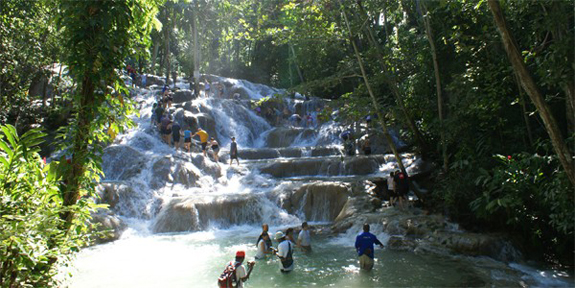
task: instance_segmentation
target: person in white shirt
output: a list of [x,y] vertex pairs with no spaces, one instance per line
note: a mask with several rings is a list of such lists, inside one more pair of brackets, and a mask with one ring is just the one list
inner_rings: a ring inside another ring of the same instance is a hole
[[[243,262],[245,258],[245,251],[236,251],[235,261],[230,261],[227,265],[224,271],[218,280],[218,285],[221,287],[231,287],[229,288],[238,287],[243,287],[243,282],[247,281],[253,269],[255,262],[251,261],[247,262],[249,268],[247,272]],[[235,286],[233,285],[235,282]]]
[[278,250],[273,252],[280,258],[280,271],[284,273],[290,272],[294,269],[293,252],[294,245],[288,238],[293,232],[293,228],[286,229],[286,235],[283,234],[283,232],[279,231],[275,234],[275,239],[280,242],[278,246]]
[[264,232],[260,235],[260,239],[257,244],[257,252],[255,258],[256,259],[258,260],[265,259],[266,255],[272,253],[271,247],[268,245],[268,241],[270,240],[268,232]]
[[311,239],[310,234],[309,227],[307,222],[303,222],[302,225],[302,229],[299,234],[298,237],[297,242],[297,246],[301,249],[306,252],[311,252]]

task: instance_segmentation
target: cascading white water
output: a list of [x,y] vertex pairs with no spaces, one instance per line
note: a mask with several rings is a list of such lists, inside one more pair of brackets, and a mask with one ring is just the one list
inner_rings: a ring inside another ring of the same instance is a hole
[[[225,84],[226,99],[202,98],[175,104],[171,111],[184,129],[192,128],[190,123],[198,123],[217,139],[222,147],[223,163],[217,164],[203,157],[196,147],[192,154],[175,150],[161,141],[157,129],[150,124],[151,110],[159,89],[139,89],[135,100],[141,103],[140,117],[135,118],[136,127],[118,138],[112,146],[106,149],[103,168],[106,173],[104,182],[129,188],[118,189],[118,202],[112,210],[129,225],[120,240],[86,249],[79,254],[71,287],[200,287],[213,286],[224,265],[238,249],[246,250],[250,259],[255,253],[255,242],[262,222],[270,224],[270,232],[300,225],[302,221],[310,221],[314,224],[332,222],[351,195],[349,182],[358,175],[385,176],[398,167],[392,155],[346,159],[341,155],[339,134],[344,128],[332,121],[312,129],[281,127],[279,131],[251,109],[247,100],[230,99],[234,92],[255,100],[285,91],[241,80],[212,76],[213,80]],[[507,275],[500,280],[484,277],[497,268],[485,268],[479,272],[470,267],[470,260],[437,259],[432,256],[386,250],[377,252],[376,271],[371,274],[359,273],[353,245],[354,239],[362,227],[358,223],[336,237],[313,236],[314,254],[296,253],[296,271],[289,275],[281,275],[275,259],[260,261],[247,284],[252,287],[313,286],[373,287],[378,286],[507,286],[518,277]],[[284,99],[291,112],[313,113],[322,105],[318,100],[304,101],[302,97]],[[235,136],[241,153],[246,153],[246,159],[240,159],[242,166],[230,165],[226,157],[231,135]],[[285,148],[265,149],[273,136],[292,134]],[[417,173],[422,163],[415,155],[405,154],[404,163],[411,175]],[[527,283],[549,283],[521,274]],[[376,235],[385,243],[390,235],[380,232]],[[277,172],[274,178],[263,172],[266,168]],[[176,87],[189,89],[189,83],[177,82]],[[382,231],[381,225],[375,224],[372,231]],[[334,176],[341,177],[345,182],[333,182]],[[559,280],[552,285],[568,283]]]

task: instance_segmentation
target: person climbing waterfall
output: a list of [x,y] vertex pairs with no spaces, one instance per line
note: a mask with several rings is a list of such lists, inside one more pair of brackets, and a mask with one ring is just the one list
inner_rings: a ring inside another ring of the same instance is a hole
[[351,156],[355,155],[355,150],[354,141],[352,133],[352,131],[348,129],[349,130],[346,130],[340,134],[340,138],[344,141],[344,149],[345,153],[347,156]]
[[170,143],[170,135],[172,134],[171,127],[172,122],[169,117],[167,113],[164,113],[164,115],[161,120],[161,132],[163,141],[169,145]]
[[206,82],[204,88],[205,86],[205,98],[208,98],[210,95],[210,90],[211,88],[209,80],[206,79]]
[[[259,239],[260,239],[257,244],[257,250],[256,254],[255,259],[260,260],[265,259],[267,255],[272,254],[273,252],[271,245],[270,246],[271,242],[268,232],[264,232],[260,235]],[[270,244],[267,243],[269,242]]]
[[147,75],[143,73],[141,75],[140,85],[143,89],[144,88],[147,86]]
[[277,255],[280,260],[280,271],[283,273],[287,273],[291,272],[294,268],[293,252],[293,248],[294,244],[289,240],[290,236],[290,233],[293,233],[293,229],[289,228],[286,232],[286,236],[280,231],[276,232],[275,237],[276,241],[280,242],[276,251],[274,251],[274,254]]
[[[230,166],[232,165],[234,158],[237,162],[238,166],[240,165],[238,155],[238,151],[237,144],[235,140],[235,137],[231,137],[232,143],[231,141],[230,148]],[[266,230],[265,232],[267,232]]]
[[173,125],[172,123],[172,139],[173,145],[176,151],[180,148],[180,140],[181,128],[178,122],[177,121],[174,121]]
[[157,117],[156,119],[156,123],[158,126],[159,127],[161,123],[162,118],[164,113],[164,108],[163,108],[161,103],[158,103],[158,104],[155,109],[155,116]]
[[189,154],[191,147],[191,131],[189,130],[184,130],[183,135],[184,133],[184,147],[187,151]]
[[403,173],[402,171],[398,170],[397,170],[394,175],[395,191],[399,201],[399,209],[403,209],[410,204],[407,198],[407,195],[409,191],[409,181],[407,173]]
[[359,256],[360,268],[367,271],[371,271],[374,265],[374,244],[380,245],[381,249],[385,246],[377,238],[376,236],[370,233],[370,225],[367,223],[363,225],[363,232],[359,234],[356,238],[355,245],[356,250]]
[[214,160],[217,164],[219,162],[219,158],[218,154],[220,149],[219,143],[216,141],[214,137],[211,137],[209,145],[213,152]]
[[372,152],[370,142],[369,137],[370,136],[366,137],[362,144],[361,148],[364,153],[364,155],[371,155]]
[[233,260],[228,263],[220,277],[218,279],[218,287],[226,288],[239,287],[243,287],[243,283],[247,281],[250,275],[253,270],[255,263],[254,261],[248,261],[248,269],[247,273],[245,267],[243,264],[245,257],[245,251],[240,250],[236,252],[235,261]]
[[156,110],[158,105],[157,103],[153,103],[152,110],[151,108],[152,113],[151,118],[151,125],[154,125],[157,119],[156,112]]
[[207,146],[207,142],[209,137],[208,133],[200,128],[199,127],[196,133],[195,133],[191,136],[192,138],[196,136],[197,134],[200,138],[200,141],[204,157],[207,157],[207,152],[206,150]]
[[311,239],[310,234],[309,227],[307,222],[303,222],[302,225],[302,229],[299,234],[298,237],[297,242],[297,246],[305,252],[310,252],[312,251],[311,244]]

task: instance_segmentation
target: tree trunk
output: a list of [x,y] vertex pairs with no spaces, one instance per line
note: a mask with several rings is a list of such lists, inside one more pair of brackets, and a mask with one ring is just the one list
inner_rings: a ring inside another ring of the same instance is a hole
[[304,80],[303,75],[298,64],[297,57],[294,49],[292,43],[288,44],[292,53],[293,59],[294,64],[296,68],[296,70],[300,79],[301,83],[304,83]]
[[[80,197],[81,180],[83,177],[86,168],[85,163],[88,152],[88,131],[90,131],[91,122],[95,116],[94,106],[95,98],[94,92],[95,87],[90,74],[87,71],[82,80],[81,92],[81,98],[77,115],[77,127],[72,140],[72,148],[73,154],[66,172],[66,178],[65,182],[62,186],[63,196],[63,206],[68,207],[74,205]],[[66,226],[66,229],[72,225],[74,214],[69,211],[64,211],[60,216]]]
[[529,142],[529,146],[533,146],[533,138],[532,133],[529,122],[528,114],[521,84],[518,77],[516,73],[514,73],[514,74],[518,88],[519,98],[519,100],[521,107],[524,120],[526,126],[527,134]]
[[430,45],[432,55],[436,85],[437,100],[439,121],[440,127],[440,141],[443,159],[443,169],[446,173],[448,170],[448,159],[446,143],[445,135],[445,131],[443,115],[443,101],[441,81],[439,67],[437,59],[437,55],[431,27],[429,18],[429,14],[424,3],[421,3],[422,5],[424,15],[423,16],[423,21],[425,28],[428,41]]
[[54,108],[56,104],[55,102],[56,98],[55,99],[56,94],[60,92],[59,86],[62,74],[63,67],[63,63],[59,63],[60,67],[59,68],[58,78],[56,82],[56,84],[54,90],[52,94],[52,99],[50,104],[50,108],[52,109]]
[[153,73],[157,70],[155,70],[156,61],[158,53],[159,47],[159,43],[156,42],[158,41],[154,41],[154,45],[151,62],[151,70],[150,68],[151,73]]
[[[349,39],[353,47],[355,55],[359,65],[362,75],[365,84],[371,98],[373,107],[375,110],[379,121],[384,133],[384,136],[394,155],[397,161],[399,167],[403,173],[407,175],[406,170],[402,162],[402,158],[398,151],[388,130],[386,122],[384,116],[379,107],[379,105],[372,90],[360,55],[357,46],[353,40],[353,36],[352,32],[346,13],[344,9],[343,2],[340,2],[342,6],[342,11],[346,26],[349,33]],[[421,193],[415,188],[415,194],[422,202],[423,200]]]
[[170,36],[169,29],[170,31],[169,25],[170,27],[169,13],[166,7],[165,10],[167,20],[168,18],[166,25],[164,26],[165,48],[165,56],[164,54],[165,59],[164,63],[165,65],[166,77],[166,85],[169,85],[170,75],[170,45]]
[[[400,108],[405,119],[405,121],[408,127],[413,134],[416,141],[421,150],[422,155],[425,157],[427,153],[427,145],[425,140],[414,121],[409,112],[405,106],[403,99],[400,92],[398,83],[394,76],[390,72],[384,58],[383,52],[380,46],[377,42],[370,26],[365,24],[365,28],[368,34],[368,39],[370,42],[376,49],[379,60],[379,63],[384,74],[390,76],[384,78],[385,82],[389,85],[393,96],[394,95],[396,102]],[[362,15],[368,15],[363,9],[360,4]]]
[[530,74],[517,47],[513,37],[506,24],[505,19],[500,7],[499,1],[495,0],[488,0],[488,3],[494,17],[495,22],[501,35],[505,50],[512,65],[514,70],[517,74],[522,86],[536,107],[547,131],[551,139],[553,146],[564,169],[572,185],[575,186],[575,171],[571,154],[562,136],[556,121],[543,97]]
[[198,24],[196,12],[198,8],[197,0],[194,0],[195,7],[192,11],[192,24],[194,55],[193,53],[194,69],[193,77],[194,79],[194,94],[199,97],[199,52],[200,50],[198,46],[199,41],[198,40]]

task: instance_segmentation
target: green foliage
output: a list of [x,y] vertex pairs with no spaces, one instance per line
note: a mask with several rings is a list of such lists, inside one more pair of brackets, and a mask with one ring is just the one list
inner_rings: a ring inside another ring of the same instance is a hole
[[[86,221],[89,214],[95,206],[86,199],[76,205],[65,207],[58,188],[60,180],[55,168],[59,163],[44,164],[38,153],[38,146],[45,134],[33,128],[20,137],[12,125],[0,126],[2,132],[0,139],[0,287],[38,287],[57,286],[58,284],[53,277],[57,272],[53,264],[57,260],[65,264],[71,252],[86,244],[88,240]],[[63,221],[59,215],[63,211],[73,211],[80,216],[72,223],[70,231],[60,229]]]
[[530,240],[530,244],[544,250],[557,249],[556,253],[573,244],[574,226],[572,215],[575,207],[569,181],[563,171],[557,169],[558,165],[557,157],[553,155],[545,155],[531,154],[523,152],[510,156],[496,155],[497,165],[489,171],[482,169],[480,172],[481,176],[477,177],[475,183],[483,191],[480,196],[469,204],[478,218],[494,225],[520,233],[521,238]]
[[0,123],[13,123],[23,111],[25,114],[30,107],[29,103],[34,99],[28,95],[28,90],[33,79],[49,75],[47,67],[56,61],[60,53],[59,33],[55,28],[53,21],[56,5],[55,1],[37,1],[15,0],[13,1],[0,1]]

